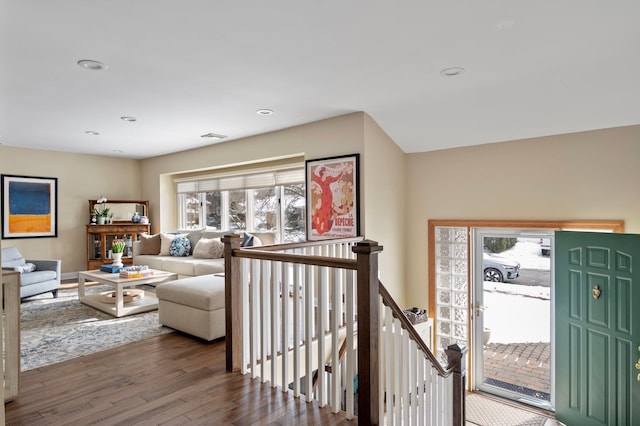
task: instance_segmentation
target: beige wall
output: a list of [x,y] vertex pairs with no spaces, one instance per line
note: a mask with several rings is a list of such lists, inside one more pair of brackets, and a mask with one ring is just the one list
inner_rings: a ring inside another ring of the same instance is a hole
[[385,246],[380,258],[380,277],[402,306],[427,306],[427,219],[625,219],[627,232],[640,233],[640,193],[635,189],[640,183],[640,126],[636,126],[416,154],[404,154],[370,117],[363,113],[354,113],[280,131],[142,161],[25,149],[0,146],[0,170],[6,174],[57,177],[59,186],[58,215],[58,238],[2,240],[2,246],[15,245],[29,257],[63,258],[63,273],[85,270],[85,226],[88,221],[87,200],[104,195],[111,199],[149,199],[153,232],[176,228],[177,222],[172,173],[212,168],[285,157],[316,158],[355,153],[361,153],[361,233]]
[[142,194],[150,200],[151,220],[153,232],[176,229],[177,225],[177,211],[172,174],[193,170],[213,169],[233,165],[290,157],[298,159],[312,159],[357,153],[361,154],[360,163],[360,177],[361,233],[384,244],[386,248],[380,259],[381,278],[387,285],[390,292],[397,297],[402,297],[403,270],[402,265],[402,208],[379,208],[380,205],[404,206],[403,180],[404,154],[370,117],[363,113],[355,113],[226,143],[217,144],[197,149],[149,159],[142,161]]
[[[303,157],[309,159],[363,152],[363,113],[354,113],[346,115],[256,136],[159,157],[142,160],[142,193],[145,198],[150,200],[151,220],[153,233],[177,228],[177,220],[173,182],[170,174],[194,170],[204,170],[286,157]],[[162,217],[157,216],[162,210]]]
[[625,127],[470,147],[407,155],[406,189],[406,222],[411,225],[407,240],[407,280],[406,297],[418,306],[427,306],[427,220],[432,219],[535,219],[543,220],[562,219],[620,219],[626,222],[626,233],[640,233],[640,169],[640,126]]
[[140,199],[140,165],[138,160],[130,160],[114,157],[94,156],[0,146],[0,170],[5,174],[46,177],[54,177],[58,179],[58,238],[27,238],[2,240],[2,247],[13,246],[17,247],[25,257],[37,259],[62,259],[62,274],[86,269],[86,224],[90,223],[88,200],[97,198],[103,195],[111,199]]
[[364,188],[364,195],[361,204],[366,220],[366,226],[361,229],[366,238],[376,241],[383,245],[383,250],[379,257],[379,271],[381,281],[400,305],[404,306],[404,288],[405,276],[404,261],[405,253],[404,240],[405,230],[404,217],[405,195],[405,182],[404,173],[406,156],[400,149],[368,115],[365,117],[364,154],[361,160],[361,178]]

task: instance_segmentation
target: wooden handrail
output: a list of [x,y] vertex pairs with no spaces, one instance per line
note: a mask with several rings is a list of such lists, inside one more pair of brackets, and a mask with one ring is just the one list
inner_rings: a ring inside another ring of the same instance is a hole
[[451,363],[445,368],[442,366],[435,356],[427,346],[421,337],[387,290],[381,282],[379,282],[379,290],[383,303],[390,308],[394,315],[400,322],[402,327],[407,331],[418,347],[424,354],[434,367],[439,375],[443,377],[447,377],[451,375],[455,366],[455,365]]
[[357,262],[353,259],[346,259],[322,256],[315,256],[296,253],[277,253],[270,251],[257,248],[240,248],[233,250],[233,257],[255,259],[288,263],[303,264],[326,267],[353,270],[357,270]]
[[322,246],[328,244],[335,244],[352,243],[363,240],[365,237],[353,237],[349,238],[340,238],[323,240],[315,241],[309,241],[293,243],[289,243],[268,245],[261,246],[245,247],[246,249],[251,250],[264,250],[273,251],[288,250],[300,248],[304,248],[318,246]]

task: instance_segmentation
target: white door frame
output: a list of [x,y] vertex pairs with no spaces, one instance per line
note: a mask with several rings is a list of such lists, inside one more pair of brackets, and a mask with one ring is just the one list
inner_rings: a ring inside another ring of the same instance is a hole
[[[473,363],[471,382],[472,389],[476,389],[494,394],[498,396],[524,403],[538,407],[553,410],[554,404],[555,386],[554,373],[555,359],[554,330],[555,326],[553,293],[554,289],[553,258],[554,230],[539,230],[508,228],[472,228],[471,237],[472,241],[471,248],[471,307],[470,314],[471,318],[472,350],[471,358]],[[545,401],[525,396],[516,392],[483,384],[484,374],[484,353],[483,348],[484,332],[483,284],[484,280],[483,265],[483,243],[485,237],[512,238],[549,238],[551,242],[550,296],[550,340],[551,346],[550,385],[550,405]]]

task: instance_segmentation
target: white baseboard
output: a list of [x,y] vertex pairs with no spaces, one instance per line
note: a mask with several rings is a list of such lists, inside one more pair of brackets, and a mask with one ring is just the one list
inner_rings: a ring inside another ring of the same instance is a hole
[[66,273],[62,273],[61,276],[61,280],[65,280],[76,279],[78,278],[78,272],[70,272]]

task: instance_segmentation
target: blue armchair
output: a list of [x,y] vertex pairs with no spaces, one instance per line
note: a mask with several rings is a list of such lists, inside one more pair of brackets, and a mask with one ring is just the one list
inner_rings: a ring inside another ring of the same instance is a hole
[[7,247],[2,249],[2,269],[15,270],[20,272],[20,298],[22,299],[51,291],[54,298],[57,298],[57,294],[60,287],[61,277],[61,260],[43,260],[25,259],[16,247]]

